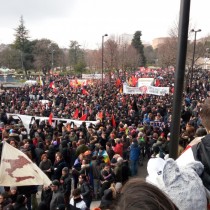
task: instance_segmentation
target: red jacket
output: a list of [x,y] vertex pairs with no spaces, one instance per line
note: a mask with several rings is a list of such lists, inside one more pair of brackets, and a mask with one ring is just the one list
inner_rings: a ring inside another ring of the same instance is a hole
[[121,155],[119,156],[123,157],[123,144],[121,143],[117,143],[115,147],[113,147],[113,149],[115,153]]

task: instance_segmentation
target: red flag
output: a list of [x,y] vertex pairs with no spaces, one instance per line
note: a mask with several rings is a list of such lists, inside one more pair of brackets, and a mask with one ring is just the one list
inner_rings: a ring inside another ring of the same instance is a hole
[[136,85],[138,81],[138,79],[134,76],[132,76],[132,86],[136,87]]
[[160,80],[158,79],[155,80],[155,85],[156,87],[160,86]]
[[54,114],[50,113],[48,121],[51,126],[52,124],[53,115]]
[[121,84],[121,80],[118,78],[116,81],[116,87],[119,87]]
[[74,113],[73,118],[76,119],[78,118],[79,110],[77,108]]
[[88,90],[82,89],[82,94],[84,95],[88,95],[90,94],[86,91]]
[[53,88],[53,92],[56,93],[59,91],[55,88]]
[[49,85],[49,87],[54,89],[55,88],[54,81],[52,81]]
[[80,119],[80,120],[85,121],[87,117],[87,114],[84,114]]
[[112,113],[111,123],[112,121],[112,126],[115,127],[116,127],[116,122],[113,114]]
[[98,115],[98,117],[101,121],[103,118],[103,112],[99,112]]

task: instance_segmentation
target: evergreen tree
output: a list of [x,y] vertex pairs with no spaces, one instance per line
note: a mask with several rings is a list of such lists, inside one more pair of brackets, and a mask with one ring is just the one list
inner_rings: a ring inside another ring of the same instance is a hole
[[20,23],[19,25],[15,30],[15,40],[13,44],[13,47],[17,50],[19,50],[20,54],[20,60],[21,68],[25,70],[25,74],[27,75],[27,70],[33,67],[33,63],[32,46],[29,40],[28,31],[25,26],[24,23],[23,17],[22,15],[20,19]]
[[136,49],[138,54],[139,54],[138,65],[141,66],[145,66],[146,64],[146,58],[144,54],[144,47],[142,43],[141,38],[142,34],[141,31],[136,31],[132,40],[132,43],[131,43],[134,48]]
[[80,46],[77,41],[70,41],[69,56],[70,66],[73,67],[73,68],[76,72],[81,73],[85,71],[86,64],[85,59],[85,57],[84,50],[80,49]]
[[15,36],[14,46],[15,48],[20,50],[24,52],[25,49],[28,41],[29,36],[28,35],[28,31],[25,26],[24,23],[23,16],[21,16],[20,21],[20,25],[14,30],[16,31]]

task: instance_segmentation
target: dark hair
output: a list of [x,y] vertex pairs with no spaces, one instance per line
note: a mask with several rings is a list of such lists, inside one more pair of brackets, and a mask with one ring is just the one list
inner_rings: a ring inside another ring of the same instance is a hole
[[198,128],[196,131],[195,136],[200,137],[207,135],[207,132],[205,128]]
[[210,98],[207,98],[202,106],[202,108],[199,114],[200,114],[201,118],[202,124],[209,132],[210,128],[210,124],[209,122],[210,114]]
[[81,180],[87,181],[87,176],[85,174],[81,174],[80,177],[83,179]]
[[80,195],[81,193],[81,192],[80,188],[77,188],[73,190],[72,195],[74,197],[76,197]]
[[123,188],[121,192],[121,196],[115,208],[117,210],[125,210],[130,209],[135,210],[139,209],[144,210],[179,210],[176,206],[161,190],[155,186],[146,182],[143,180],[139,178],[135,178],[128,181]]

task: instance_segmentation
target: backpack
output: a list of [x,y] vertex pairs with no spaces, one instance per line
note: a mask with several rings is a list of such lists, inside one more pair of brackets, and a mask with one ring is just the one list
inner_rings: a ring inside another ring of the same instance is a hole
[[204,170],[200,177],[202,179],[204,187],[205,186],[210,192],[210,160],[206,150],[204,146],[203,142],[201,142],[197,144],[192,146],[192,149],[191,147],[193,154],[194,158],[196,161],[200,161],[204,166]]

